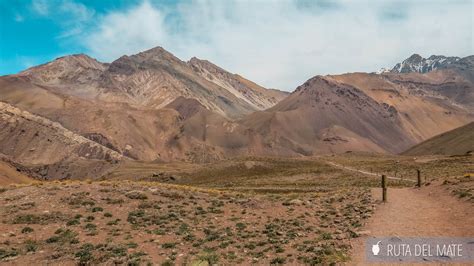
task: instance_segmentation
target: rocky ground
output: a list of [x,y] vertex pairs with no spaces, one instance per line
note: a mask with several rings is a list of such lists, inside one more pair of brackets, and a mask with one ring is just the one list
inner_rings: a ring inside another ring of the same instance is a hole
[[28,265],[38,261],[55,264],[124,263],[135,265],[150,263],[166,265],[195,264],[203,265],[216,263],[225,265],[254,263],[263,264],[302,263],[309,264],[347,261],[351,239],[357,237],[360,228],[373,211],[373,207],[369,189],[342,189],[317,193],[256,195],[200,189],[183,186],[121,181],[82,183],[75,182],[49,183],[3,188],[1,192],[0,256],[2,263]]
[[[344,155],[303,159],[247,158],[210,164],[195,165],[184,163],[132,163],[123,165],[101,181],[74,181],[70,180],[3,185],[0,190],[0,263],[10,265],[53,264],[68,265],[85,264],[224,265],[247,264],[309,264],[354,263],[349,258],[362,239],[381,231],[375,225],[382,220],[391,221],[398,214],[397,208],[410,205],[411,198],[416,198],[414,202],[429,206],[426,221],[441,213],[446,221],[456,220],[449,208],[436,211],[437,202],[462,202],[463,209],[455,209],[457,213],[472,213],[473,188],[472,157],[406,157],[348,153]],[[404,179],[389,179],[389,204],[379,205],[380,173]],[[422,194],[415,189],[416,169],[421,169],[423,180]],[[418,218],[418,211],[406,211],[403,216],[406,221]],[[432,227],[433,232],[440,232],[441,228]]]

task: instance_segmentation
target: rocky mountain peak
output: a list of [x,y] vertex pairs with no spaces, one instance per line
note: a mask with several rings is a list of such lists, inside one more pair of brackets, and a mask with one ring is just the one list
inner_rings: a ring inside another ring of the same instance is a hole
[[130,57],[138,59],[140,61],[144,62],[155,61],[183,63],[181,60],[163,48],[159,46],[147,50],[139,53],[135,55],[130,56]]
[[75,54],[72,55],[60,57],[50,62],[30,68],[18,74],[20,76],[25,76],[36,82],[48,84],[65,83],[75,83],[80,84],[95,79],[103,71],[107,69],[108,64],[102,63],[87,55],[83,54]]
[[307,81],[296,89],[294,93],[301,93],[299,94],[309,93],[313,91],[320,91],[324,90],[328,88],[332,82],[330,78],[319,75],[317,75]]
[[31,74],[44,72],[48,72],[69,71],[76,71],[80,68],[81,69],[103,70],[106,68],[107,64],[102,63],[91,57],[85,54],[75,54],[66,56],[59,57],[52,61],[44,64],[33,67],[21,72],[21,74]]
[[146,70],[151,71],[155,69],[160,69],[164,66],[179,67],[177,66],[185,67],[185,63],[171,53],[165,50],[164,48],[158,46],[148,50],[129,56],[125,55],[112,62],[108,68],[108,72],[116,74],[126,75],[130,75],[138,71],[142,70]]
[[209,62],[209,61],[201,59],[198,58],[193,56],[188,62],[188,63],[192,64],[205,62]]
[[232,74],[230,73],[218,66],[207,60],[196,58],[198,57],[193,57],[188,61],[188,65],[189,65],[196,71],[200,72],[204,72],[219,73],[224,75],[228,75]]
[[155,46],[157,47],[154,47],[144,51],[138,53],[137,55],[148,56],[159,56],[168,55],[172,55],[171,53],[160,46]]
[[441,55],[432,55],[428,58],[424,58],[418,54],[414,54],[402,62],[397,64],[392,68],[390,72],[395,73],[409,73],[413,72],[420,73],[426,73],[437,69],[444,68],[448,68],[453,66],[461,58],[457,57],[448,57]]
[[424,58],[420,55],[415,53],[415,54],[412,55],[403,62],[406,62],[417,63],[422,61]]

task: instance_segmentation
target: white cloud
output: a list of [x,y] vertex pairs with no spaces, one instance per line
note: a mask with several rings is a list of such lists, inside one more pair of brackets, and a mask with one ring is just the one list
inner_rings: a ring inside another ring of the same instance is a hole
[[84,38],[84,44],[91,50],[92,54],[101,59],[108,60],[113,60],[125,54],[130,54],[135,53],[160,45],[165,46],[164,43],[168,43],[168,39],[172,33],[167,32],[165,21],[166,16],[165,13],[154,8],[149,2],[146,1],[138,6],[123,13],[119,12],[115,13],[111,13],[102,18],[96,30]]
[[32,0],[31,8],[36,15],[42,17],[56,21],[64,30],[59,34],[58,38],[65,38],[78,35],[82,33],[86,25],[92,21],[94,17],[95,11],[85,6],[84,4],[76,2],[73,0]]
[[65,38],[73,36],[80,36],[84,29],[86,25],[92,21],[94,17],[95,11],[86,7],[85,5],[70,0],[68,1],[64,1],[58,6],[57,11],[60,14],[61,24],[65,30],[57,37],[61,38]]
[[80,22],[87,21],[92,18],[94,14],[94,10],[87,8],[84,4],[73,2],[75,1],[69,0],[65,0],[61,2],[61,3],[57,8],[58,12],[63,13],[61,14],[67,15],[76,22]]
[[32,7],[33,11],[37,13],[39,15],[44,16],[48,15],[49,11],[49,5],[47,1],[48,0],[33,0],[32,3]]
[[105,61],[113,60],[124,54],[131,54],[160,45],[185,61],[194,56],[210,60],[230,71],[239,73],[265,86],[291,90],[314,75],[361,71],[374,71],[385,66],[390,66],[416,52],[424,56],[435,54],[466,56],[473,53],[472,1],[369,1],[263,1],[191,1],[166,9],[145,1],[127,10],[113,11],[99,18],[98,26],[91,32],[81,37],[83,43],[95,57]]

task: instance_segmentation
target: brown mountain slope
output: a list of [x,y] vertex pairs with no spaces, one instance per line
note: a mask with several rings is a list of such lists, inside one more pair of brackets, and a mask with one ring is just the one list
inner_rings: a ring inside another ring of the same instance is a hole
[[383,75],[392,82],[404,86],[408,86],[412,89],[414,88],[423,91],[432,97],[437,98],[448,99],[451,104],[457,104],[468,109],[469,111],[474,112],[474,80],[470,79],[468,73],[474,76],[474,68],[471,71],[455,69],[442,69],[423,74],[415,73],[411,73],[403,75],[399,74],[389,74]]
[[248,140],[251,134],[237,123],[207,109],[197,99],[187,99],[180,97],[166,106],[158,110],[148,109],[139,109],[123,103],[103,102],[99,100],[90,100],[78,97],[66,96],[23,81],[17,77],[10,77],[6,79],[0,79],[0,85],[4,98],[20,108],[42,116],[49,120],[56,121],[69,130],[116,151],[130,158],[148,161],[159,160],[167,161],[181,159],[204,161],[221,158],[239,153],[244,154],[250,145]]
[[16,167],[11,164],[6,160],[0,156],[0,186],[4,186],[12,184],[25,184],[34,182],[34,179],[23,173],[19,171]]
[[187,159],[197,162],[203,162],[215,159],[220,159],[242,155],[262,154],[258,147],[259,145],[259,136],[241,124],[227,119],[206,109],[199,102],[194,99],[188,99],[180,97],[166,107],[177,111],[180,115],[181,121],[179,133],[169,140],[168,144],[183,153]]
[[36,168],[37,174],[41,177],[71,177],[73,173],[78,178],[90,175],[97,176],[108,168],[117,163],[122,157],[119,153],[100,145],[65,128],[58,123],[22,110],[8,104],[0,102],[0,152],[11,160],[31,168]]
[[474,122],[469,123],[469,124],[441,134],[420,143],[402,153],[404,155],[434,155],[432,154],[441,155],[460,155],[474,152]]
[[[251,112],[274,104],[286,94],[256,86],[252,87],[246,86],[239,82],[221,84],[207,80],[197,69],[190,64],[184,62],[160,47],[158,47],[130,56],[123,56],[110,64],[101,63],[83,54],[61,57],[49,63],[34,67],[13,76],[53,92],[90,100],[98,100],[106,102],[125,103],[138,108],[147,108],[156,109],[161,108],[180,96],[196,99],[208,109],[230,118],[237,118]],[[246,93],[265,104],[261,106],[255,104],[249,100]]]
[[228,117],[239,117],[254,110],[254,108],[245,101],[237,97],[226,89],[206,80],[196,73],[184,62],[175,57],[164,49],[158,47],[138,54],[130,56],[124,56],[111,63],[108,68],[101,77],[100,85],[108,89],[108,91],[113,91],[117,89],[131,97],[134,103],[151,108],[159,108],[163,107],[178,97],[182,96],[195,99],[202,103],[208,109]]
[[242,123],[256,130],[264,137],[267,144],[273,146],[279,146],[297,153],[308,154],[334,152],[342,152],[348,150],[362,150],[380,152],[387,151],[396,152],[415,143],[404,131],[401,122],[395,110],[385,105],[378,103],[359,90],[354,87],[340,83],[330,78],[317,76],[297,88],[295,92],[273,107],[263,112],[256,112],[243,119]]
[[[287,97],[272,107],[263,111],[251,112],[273,104],[273,95],[282,95],[277,91],[267,90],[234,74],[229,73],[206,61],[194,59],[186,64],[161,48],[155,48],[136,55],[122,57],[110,64],[103,64],[84,55],[64,57],[47,64],[32,68],[17,75],[0,77],[1,102],[37,117],[59,123],[64,130],[97,146],[99,151],[110,150],[127,158],[146,161],[163,161],[184,160],[203,162],[236,156],[251,155],[295,156],[352,151],[365,151],[398,153],[417,143],[435,135],[473,121],[473,86],[466,77],[451,69],[443,69],[427,73],[387,74],[380,75],[360,73],[312,78]],[[0,122],[10,130],[3,131],[1,152],[21,163],[30,163],[48,177],[56,177],[73,171],[66,169],[82,169],[83,165],[103,162],[105,158],[90,158],[79,152],[61,136],[57,145],[46,146],[43,140],[59,134],[48,127],[39,127],[38,133],[43,139],[35,139],[31,121],[27,120],[17,128],[11,127],[9,115],[3,115]],[[28,145],[37,146],[30,152]],[[75,176],[85,176],[79,170]],[[99,175],[106,168],[97,170]]]
[[[213,111],[219,118],[210,121],[219,121],[220,125],[231,123],[227,117],[237,117],[257,109],[244,98],[229,92],[229,87],[223,88],[201,77],[191,67],[163,49],[158,47],[135,55],[122,57],[110,64],[103,64],[85,55],[75,55],[63,57],[46,64],[31,68],[16,75],[0,77],[0,88],[1,100],[22,109],[59,123],[68,129],[131,158],[143,160],[171,160],[187,158],[187,150],[195,150],[204,145],[201,141],[193,139],[185,143],[178,143],[172,140],[189,121],[183,120],[174,109],[165,106],[181,96],[193,99],[200,103],[200,107]],[[272,98],[274,94],[281,95],[277,91],[268,90]],[[263,93],[266,89],[259,87],[258,91]],[[229,139],[230,144],[236,142]],[[213,151],[209,151],[213,157]]]
[[98,100],[66,95],[29,83],[17,77],[5,77],[0,80],[0,89],[4,100],[19,108],[41,116],[49,120],[58,122],[67,129],[85,137],[89,137],[96,141],[99,137],[101,142],[107,142],[109,147],[128,157],[143,160],[167,159],[170,154],[166,151],[165,140],[179,128],[178,121],[178,114],[170,110],[137,109],[125,103],[105,102]]
[[380,75],[364,73],[354,73],[332,76],[330,77],[340,82],[353,86],[359,89],[379,103],[390,107],[396,111],[401,122],[404,130],[415,142],[420,142],[441,133],[463,125],[474,120],[474,111],[472,104],[474,100],[474,85],[450,70],[442,70],[421,74],[417,73],[401,74],[388,74]]
[[237,97],[245,101],[257,110],[263,110],[271,107],[280,101],[288,95],[288,93],[276,90],[269,90],[238,75],[230,73],[206,60],[201,60],[197,58],[193,57],[188,63],[194,70],[204,78],[226,89]]
[[102,63],[84,54],[78,54],[74,55],[68,56],[58,58],[48,63],[33,67],[21,72],[20,76],[26,76],[30,77],[32,81],[45,84],[51,85],[72,84],[76,85],[79,83],[87,83],[98,78],[99,74],[107,68],[107,64]]

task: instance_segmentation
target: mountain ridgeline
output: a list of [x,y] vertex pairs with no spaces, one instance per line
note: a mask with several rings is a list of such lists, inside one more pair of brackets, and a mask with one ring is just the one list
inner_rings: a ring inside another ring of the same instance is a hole
[[469,123],[469,124],[441,134],[420,143],[411,148],[403,153],[405,155],[434,155],[432,154],[441,155],[472,155],[474,152],[474,122]]
[[290,93],[263,87],[237,74],[231,73],[208,61],[194,58],[185,63],[159,46],[135,55],[121,57],[110,63],[102,63],[84,54],[61,57],[48,63],[31,68],[17,74],[0,77],[0,125],[0,155],[12,162],[23,165],[36,176],[43,178],[69,178],[98,177],[127,160],[204,162],[242,156],[305,156],[352,151],[361,151],[383,153],[399,153],[431,137],[464,125],[474,120],[474,79],[473,56],[463,58],[432,56],[427,59],[415,55],[397,65],[390,71],[379,74],[357,73],[313,77]]
[[391,73],[409,73],[414,72],[421,73],[425,73],[439,69],[448,69],[450,68],[465,69],[467,70],[472,69],[474,62],[474,56],[469,56],[464,58],[456,57],[449,57],[437,55],[433,55],[427,58],[424,58],[418,54],[414,54],[402,62],[397,64],[392,68]]

